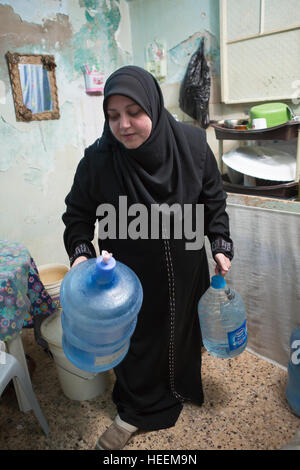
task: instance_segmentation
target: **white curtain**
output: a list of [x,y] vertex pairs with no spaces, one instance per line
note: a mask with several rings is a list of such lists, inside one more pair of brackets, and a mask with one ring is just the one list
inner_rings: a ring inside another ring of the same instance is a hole
[[28,64],[19,64],[18,67],[19,71],[24,105],[34,113],[38,113],[52,110],[52,104],[50,84],[47,70],[44,69],[42,65]]
[[[226,278],[228,285],[240,293],[245,303],[248,323],[248,350],[260,356],[285,368],[288,364],[290,348],[289,338],[293,330],[300,325],[300,214],[247,206],[236,205],[228,203],[227,209],[230,219],[231,235],[235,245],[235,254],[230,272]],[[209,255],[210,269],[213,276],[213,268],[215,264]]]

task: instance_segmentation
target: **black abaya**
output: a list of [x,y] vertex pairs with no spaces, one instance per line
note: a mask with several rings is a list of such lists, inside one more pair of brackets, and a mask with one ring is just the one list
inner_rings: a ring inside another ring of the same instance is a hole
[[[213,253],[222,252],[232,259],[232,243],[229,237],[228,217],[225,211],[225,195],[215,159],[206,142],[204,130],[178,123],[164,109],[160,89],[151,75],[136,67],[124,67],[111,76],[106,85],[105,98],[113,94],[122,94],[131,98],[140,104],[152,119],[152,131],[148,140],[138,149],[128,151],[114,139],[106,122],[102,138],[97,140],[86,152],[78,167],[72,188],[66,199],[67,209],[63,217],[66,227],[64,238],[67,251],[72,260],[83,254],[88,257],[96,256],[92,243],[97,206],[103,203],[110,203],[115,207],[118,220],[119,196],[128,196],[128,205],[138,201],[149,207],[152,203],[185,204],[203,203],[205,207],[205,233],[212,243]],[[186,241],[161,237],[157,240],[108,239],[99,242],[99,248],[112,252],[117,260],[129,266],[138,276],[142,284],[144,296],[135,331],[131,339],[129,350],[124,360],[115,368],[116,382],[113,392],[113,398],[121,419],[144,430],[155,430],[169,427],[175,424],[186,399],[200,405],[204,402],[201,381],[201,336],[197,311],[197,302],[209,285],[209,273],[205,249],[185,250]],[[103,110],[106,114],[106,100]]]

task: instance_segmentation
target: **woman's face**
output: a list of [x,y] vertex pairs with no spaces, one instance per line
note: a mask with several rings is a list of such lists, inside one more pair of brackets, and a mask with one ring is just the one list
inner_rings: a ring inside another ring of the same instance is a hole
[[127,149],[135,149],[142,145],[147,140],[150,135],[152,127],[152,121],[144,110],[133,100],[123,95],[113,95],[108,98],[107,111],[109,121],[109,125],[112,133],[118,141],[120,141]]

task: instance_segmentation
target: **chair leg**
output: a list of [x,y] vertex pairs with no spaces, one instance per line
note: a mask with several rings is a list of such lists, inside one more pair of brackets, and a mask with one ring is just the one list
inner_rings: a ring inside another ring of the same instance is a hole
[[17,377],[17,381],[18,380],[31,406],[33,411],[43,430],[47,437],[50,431],[46,420],[42,412],[35,394],[32,388],[32,386],[25,377],[26,376],[21,377],[18,373]]
[[[23,368],[29,381],[30,377],[23,347],[21,332],[16,337],[6,343],[7,348],[7,352],[14,356],[18,360],[20,364]],[[13,381],[19,407],[22,412],[26,412],[31,411],[31,407],[24,393],[20,387],[16,379],[14,377]]]
[[15,377],[18,381],[30,405],[30,406],[39,422],[45,434],[48,435],[50,431],[46,420],[42,412],[35,394],[32,387],[31,382],[26,375],[24,370],[20,364],[15,357],[10,354],[6,354],[6,359],[7,373],[5,378],[4,376],[4,382],[6,382],[10,379]]

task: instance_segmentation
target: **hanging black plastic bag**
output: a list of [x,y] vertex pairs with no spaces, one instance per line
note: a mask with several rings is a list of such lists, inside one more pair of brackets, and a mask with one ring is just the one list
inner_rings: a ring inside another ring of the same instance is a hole
[[209,113],[208,109],[209,105],[211,79],[210,78],[209,67],[204,55],[204,39],[203,37],[197,51],[192,56],[188,65],[186,73],[180,89],[179,104],[180,108],[188,115],[198,122],[202,128],[207,128],[209,124]]

